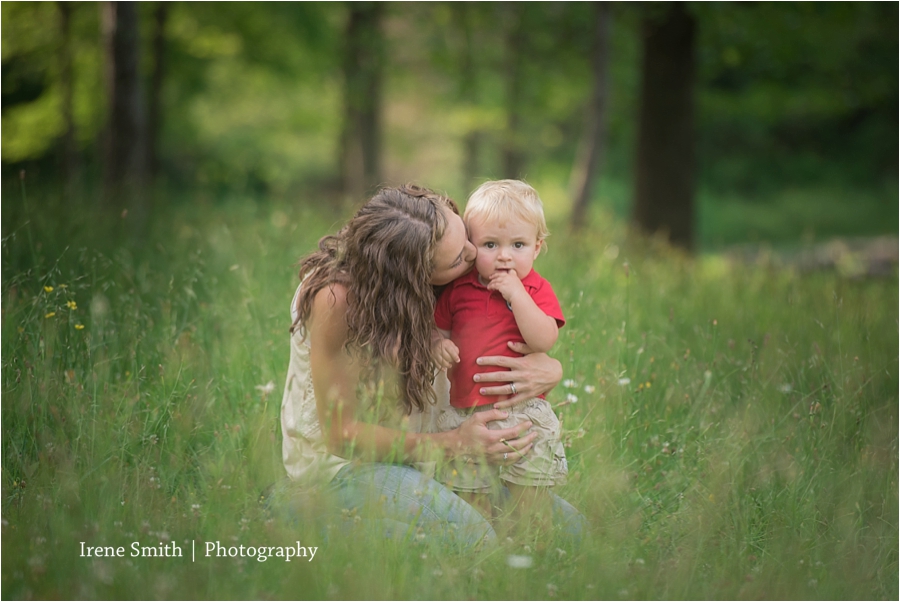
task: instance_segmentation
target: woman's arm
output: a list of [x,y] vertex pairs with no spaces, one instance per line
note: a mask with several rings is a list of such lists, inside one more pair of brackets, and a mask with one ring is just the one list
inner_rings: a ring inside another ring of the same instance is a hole
[[[404,432],[374,424],[361,422],[356,419],[357,400],[356,387],[360,377],[360,366],[344,348],[348,333],[345,317],[347,309],[346,288],[334,284],[317,292],[306,328],[310,341],[310,365],[318,415],[326,445],[331,453],[345,458],[358,457],[371,461],[414,461],[433,460],[436,456],[452,457],[471,454],[487,456],[489,461],[502,464],[505,453],[514,450],[524,454],[529,450],[536,434],[519,437],[532,426],[526,422],[508,429],[489,430],[486,422],[506,418],[506,411],[496,410],[476,413],[457,429],[444,433],[425,434]],[[514,462],[519,455],[509,453],[507,463]]]
[[492,366],[509,368],[509,370],[479,373],[474,376],[475,382],[502,382],[514,384],[514,389],[508,384],[482,388],[480,391],[482,395],[512,396],[508,399],[495,403],[494,408],[499,409],[510,407],[520,402],[543,394],[554,388],[563,378],[561,362],[543,353],[532,353],[528,346],[518,342],[508,342],[509,348],[515,352],[525,354],[521,357],[489,356],[478,358],[477,363],[485,367]]

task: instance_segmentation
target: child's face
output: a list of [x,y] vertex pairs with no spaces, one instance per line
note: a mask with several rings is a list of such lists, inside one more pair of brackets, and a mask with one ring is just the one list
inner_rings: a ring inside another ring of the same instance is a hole
[[515,218],[501,223],[494,221],[483,221],[478,218],[471,218],[467,224],[470,238],[477,251],[475,266],[478,273],[485,280],[498,271],[514,271],[521,281],[531,270],[533,263],[540,251],[542,242],[537,240],[537,226]]

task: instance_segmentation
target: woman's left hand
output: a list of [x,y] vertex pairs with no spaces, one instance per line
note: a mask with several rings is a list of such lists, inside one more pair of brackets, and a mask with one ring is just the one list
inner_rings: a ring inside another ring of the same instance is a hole
[[543,353],[533,353],[525,343],[509,342],[508,347],[515,352],[525,354],[521,357],[489,356],[478,358],[477,363],[481,366],[496,366],[510,369],[502,371],[479,373],[474,376],[475,382],[509,383],[501,385],[484,387],[479,391],[484,395],[509,396],[509,398],[495,403],[494,408],[499,409],[508,408],[522,401],[544,394],[556,386],[562,379],[562,367],[559,361]]

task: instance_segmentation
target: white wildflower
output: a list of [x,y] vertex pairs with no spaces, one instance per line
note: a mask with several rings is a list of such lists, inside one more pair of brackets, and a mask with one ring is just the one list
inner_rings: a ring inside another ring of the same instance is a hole
[[623,377],[623,378],[618,379],[618,385],[621,386],[626,386],[630,384],[631,383],[631,379],[627,377]]
[[579,398],[575,395],[571,393],[568,393],[566,397],[566,401],[569,403],[577,403]]
[[575,380],[571,379],[565,379],[562,384],[566,388],[573,388],[577,386],[577,384]]
[[270,394],[275,390],[275,383],[272,381],[270,381],[264,385],[259,385],[255,386],[255,389],[261,392],[264,397],[266,397]]
[[792,392],[793,388],[791,384],[790,383],[786,383],[779,386],[779,391],[783,393],[788,393]]
[[589,394],[590,394],[594,393],[595,389],[595,387],[591,385],[585,385],[584,387],[584,391]]
[[517,555],[508,555],[506,559],[506,563],[508,567],[519,569],[526,569],[531,567],[533,563],[533,560],[531,556]]

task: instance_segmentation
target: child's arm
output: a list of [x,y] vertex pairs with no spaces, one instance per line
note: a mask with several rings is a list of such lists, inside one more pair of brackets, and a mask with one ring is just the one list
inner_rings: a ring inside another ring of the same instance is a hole
[[517,325],[524,340],[534,352],[546,352],[550,350],[558,338],[558,326],[556,320],[543,312],[532,299],[515,273],[498,271],[492,275],[487,289],[499,291],[512,309]]
[[432,352],[435,362],[443,369],[449,369],[460,360],[458,347],[450,339],[450,332],[444,330],[436,329],[432,335]]

